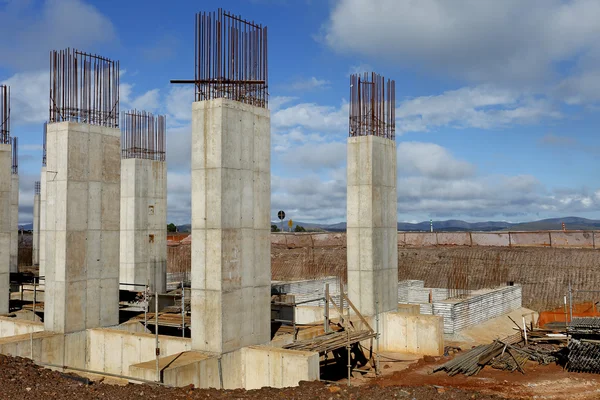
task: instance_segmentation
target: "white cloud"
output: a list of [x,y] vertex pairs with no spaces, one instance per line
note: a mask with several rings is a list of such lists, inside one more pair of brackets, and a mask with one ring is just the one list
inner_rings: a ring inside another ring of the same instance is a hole
[[398,146],[397,153],[398,166],[399,174],[411,175],[416,174],[438,179],[456,179],[469,177],[474,175],[475,170],[475,166],[467,162],[455,159],[448,150],[436,144],[420,142],[400,142]]
[[397,62],[405,66],[415,67],[476,81],[530,82],[552,77],[557,63],[582,54],[598,46],[600,3],[594,0],[535,0],[524,3],[518,0],[458,0],[449,2],[444,0],[337,0],[324,27],[324,39],[331,48],[340,52]]
[[37,71],[39,72],[24,72],[15,74],[1,83],[11,86],[11,117],[13,125],[32,123],[41,123],[49,119],[49,73],[47,72]]
[[41,7],[38,1],[9,1],[0,11],[0,37],[11,39],[0,41],[0,51],[3,55],[0,65],[5,67],[30,70],[48,66],[48,51],[55,49],[61,49],[69,47],[77,48],[83,51],[91,51],[99,45],[116,42],[117,37],[112,22],[93,6],[82,0],[43,0]]
[[271,121],[274,128],[279,129],[290,128],[300,126],[315,131],[338,132],[345,132],[348,128],[348,104],[344,103],[340,107],[324,106],[313,103],[300,103],[274,112],[271,116]]
[[195,90],[194,86],[172,86],[170,89],[166,99],[166,107],[169,117],[177,121],[191,121],[191,114],[192,104],[195,100]]
[[500,128],[516,124],[534,123],[543,118],[560,118],[561,114],[548,100],[516,91],[494,87],[489,85],[480,85],[473,87],[465,87],[455,90],[447,91],[439,95],[429,96],[423,96],[401,102],[396,111],[397,133],[424,131],[447,126],[454,128],[476,128],[485,129]]
[[312,78],[298,80],[290,84],[289,87],[291,90],[300,91],[307,91],[319,89],[324,89],[330,87],[331,82],[327,80],[319,79],[313,76]]

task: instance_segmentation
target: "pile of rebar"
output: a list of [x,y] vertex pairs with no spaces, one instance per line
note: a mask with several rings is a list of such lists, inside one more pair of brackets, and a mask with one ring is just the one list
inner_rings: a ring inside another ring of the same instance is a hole
[[596,317],[574,317],[567,327],[567,332],[573,334],[600,334],[600,318]]
[[544,365],[546,365],[557,360],[552,350],[540,349],[533,345],[516,344],[514,337],[509,337],[501,341],[497,340],[488,345],[480,345],[468,352],[451,360],[435,369],[433,372],[446,371],[451,377],[460,373],[469,376],[478,374],[486,365],[490,365],[492,368],[511,371],[519,370],[521,373],[525,373],[523,367],[528,360],[534,361]]
[[569,372],[600,373],[600,344],[596,342],[573,339],[569,341],[568,350],[569,350],[568,357],[566,368]]
[[318,352],[322,354],[357,343],[373,338],[377,335],[373,332],[368,330],[362,331],[343,331],[333,332],[310,339],[295,342],[282,347],[286,349],[305,351]]

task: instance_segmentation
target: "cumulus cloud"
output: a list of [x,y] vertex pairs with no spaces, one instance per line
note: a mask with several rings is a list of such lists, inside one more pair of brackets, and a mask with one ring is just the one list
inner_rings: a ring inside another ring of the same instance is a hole
[[307,79],[300,79],[295,81],[288,85],[289,89],[296,91],[308,91],[320,89],[325,89],[330,87],[331,82],[327,80],[315,78],[314,76]]
[[422,175],[433,178],[440,179],[458,179],[473,176],[475,172],[475,166],[465,161],[455,159],[448,150],[436,144],[420,142],[401,142],[398,146],[397,150],[398,170],[400,175]]
[[300,103],[284,108],[272,113],[271,118],[272,125],[275,129],[290,128],[301,126],[314,131],[341,132],[347,130],[348,122],[348,104],[344,103],[339,107],[325,106],[314,103]]
[[552,77],[557,63],[585,53],[598,46],[600,3],[593,0],[536,0],[525,3],[518,0],[495,1],[491,0],[459,0],[450,2],[443,0],[424,0],[417,2],[409,0],[337,0],[323,29],[323,39],[333,50],[389,61],[394,61],[406,66],[423,68],[475,81],[492,81],[529,82]]
[[112,22],[95,7],[82,0],[43,0],[41,7],[38,1],[8,1],[0,11],[0,37],[11,39],[0,41],[0,51],[3,55],[0,65],[8,68],[28,70],[36,70],[42,67],[47,67],[49,50],[73,47],[86,51],[90,51],[104,44],[113,43],[118,39]]
[[401,102],[396,111],[397,133],[427,131],[446,126],[454,128],[476,128],[485,129],[500,128],[516,124],[535,123],[543,118],[560,119],[562,114],[546,99],[513,90],[503,89],[488,85],[481,85],[473,87],[465,87],[455,90],[447,91],[439,95],[427,96],[422,96]]
[[11,87],[11,116],[13,124],[41,123],[47,120],[49,116],[49,101],[48,97],[49,89],[49,72],[37,71],[39,72],[27,72],[17,73],[1,83]]

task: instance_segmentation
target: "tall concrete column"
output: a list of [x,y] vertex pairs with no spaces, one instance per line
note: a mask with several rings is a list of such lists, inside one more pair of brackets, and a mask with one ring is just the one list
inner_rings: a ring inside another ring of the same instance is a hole
[[32,265],[39,265],[39,245],[40,231],[39,233],[40,225],[40,196],[37,185],[40,183],[36,181],[36,187],[34,195],[33,208],[33,227],[32,260]]
[[9,303],[10,289],[9,278],[10,266],[11,220],[10,215],[11,193],[11,144],[0,144],[0,314],[5,314],[9,312]]
[[397,234],[396,147],[394,140],[377,136],[376,135],[348,137],[347,182],[347,245],[348,287],[349,297],[362,314],[369,316],[388,311],[397,311],[398,261]]
[[46,256],[46,236],[45,232],[46,228],[46,203],[47,205],[46,175],[47,167],[43,166],[41,169],[40,186],[40,207],[39,211],[40,219],[39,228],[40,226],[39,247],[39,276],[41,277],[45,276]]
[[120,197],[120,129],[70,122],[47,124],[46,239],[46,261],[45,330],[65,333],[115,325],[119,323],[119,239]]
[[11,173],[11,193],[10,216],[10,224],[11,228],[10,232],[11,236],[10,243],[10,272],[18,272],[18,259],[19,237],[19,224],[18,226],[19,218],[19,174]]
[[[151,291],[166,292],[166,275],[167,253],[166,239],[167,233],[167,205],[166,190],[167,174],[166,163],[162,161],[135,158],[121,159],[121,177],[120,260],[120,283],[143,285],[150,284]],[[124,286],[120,289],[127,290],[143,290],[141,286]]]
[[192,281],[192,349],[220,353],[230,352],[246,346],[269,343],[270,339],[270,116],[269,110],[226,99],[217,99],[193,103],[192,112]]

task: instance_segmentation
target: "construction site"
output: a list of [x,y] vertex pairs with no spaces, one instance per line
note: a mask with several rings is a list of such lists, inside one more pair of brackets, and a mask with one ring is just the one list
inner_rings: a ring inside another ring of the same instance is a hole
[[33,230],[29,244],[20,246],[18,138],[11,136],[11,87],[0,87],[0,398],[228,398],[485,399],[518,398],[586,399],[600,397],[600,322],[598,276],[600,232],[567,230],[528,232],[399,232],[397,209],[396,82],[369,71],[349,76],[350,95],[348,121],[346,231],[342,233],[271,233],[271,116],[269,108],[267,27],[222,10],[195,15],[194,78],[171,80],[172,85],[194,85],[195,100],[191,105],[191,234],[167,234],[167,117],[142,110],[120,110],[120,61],[74,49],[50,51],[49,120],[40,128],[43,159],[33,195]]

